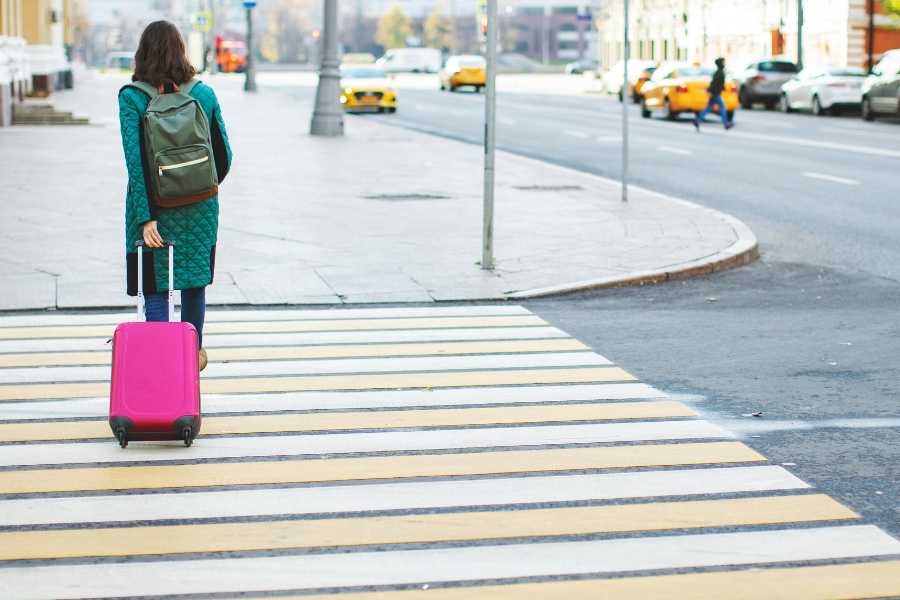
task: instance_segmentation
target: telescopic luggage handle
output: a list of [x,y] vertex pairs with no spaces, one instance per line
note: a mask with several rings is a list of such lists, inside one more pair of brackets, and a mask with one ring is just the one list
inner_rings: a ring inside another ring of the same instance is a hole
[[[168,247],[168,318],[169,322],[174,321],[175,306],[174,301],[174,250],[175,244],[174,240],[171,240],[162,242]],[[138,256],[137,259],[137,280],[138,284],[137,299],[137,317],[138,321],[144,320],[144,315],[145,301],[143,291],[143,249],[145,245],[143,239],[136,242]]]

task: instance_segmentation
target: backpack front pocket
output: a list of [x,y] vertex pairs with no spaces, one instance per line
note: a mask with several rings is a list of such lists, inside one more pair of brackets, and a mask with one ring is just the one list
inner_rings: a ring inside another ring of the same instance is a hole
[[217,185],[213,176],[213,165],[208,147],[201,145],[193,145],[165,150],[157,154],[155,158],[159,195],[161,199],[172,198],[189,197],[208,192]]

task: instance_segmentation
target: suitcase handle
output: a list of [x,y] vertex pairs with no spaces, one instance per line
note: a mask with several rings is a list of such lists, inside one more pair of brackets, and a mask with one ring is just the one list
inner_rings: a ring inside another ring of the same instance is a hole
[[[168,318],[169,322],[174,321],[175,306],[174,303],[174,252],[175,242],[171,240],[169,241],[164,241],[164,245],[168,247]],[[143,249],[145,245],[143,240],[138,240],[136,243],[138,255],[137,262],[137,280],[138,284],[137,301],[137,321],[145,320],[144,312],[145,302],[143,291]]]

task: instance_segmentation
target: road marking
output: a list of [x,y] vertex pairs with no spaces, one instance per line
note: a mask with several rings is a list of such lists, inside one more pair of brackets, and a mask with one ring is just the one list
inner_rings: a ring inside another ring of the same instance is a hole
[[740,442],[687,443],[554,449],[374,457],[175,465],[0,471],[0,494],[179,488],[299,483],[318,483],[334,481],[397,479],[420,477],[444,477],[474,475],[509,475],[517,473],[754,462],[765,461],[763,457]]
[[[396,343],[450,341],[516,340],[525,339],[562,338],[569,337],[555,327],[530,327],[438,329],[373,331],[353,331],[249,334],[204,334],[204,346],[209,349],[214,348],[249,346],[327,345],[365,343]],[[99,350],[109,350],[105,338],[88,337],[84,338],[57,338],[0,340],[0,353]]]
[[705,421],[686,420],[626,423],[551,425],[537,425],[525,427],[480,428],[426,431],[396,431],[363,433],[301,434],[282,435],[275,439],[269,436],[207,438],[204,442],[187,449],[175,443],[132,444],[124,451],[112,442],[55,443],[20,445],[0,445],[0,467],[130,462],[188,461],[206,459],[386,452],[549,445],[604,443],[690,439],[694,440],[732,438],[731,434]]
[[621,135],[610,135],[606,136],[599,136],[594,140],[599,143],[615,142],[619,142],[623,139]]
[[638,570],[690,568],[711,566],[748,565],[791,561],[883,556],[900,553],[900,543],[874,527],[863,525],[786,530],[654,537],[415,550],[193,560],[187,565],[181,561],[133,561],[92,565],[11,566],[0,569],[0,585],[10,597],[20,599],[70,597],[74,590],[82,598],[140,595],[169,595],[243,592],[249,585],[271,591],[356,586],[504,579],[518,577],[628,572]]
[[674,154],[683,155],[690,155],[693,153],[689,150],[670,146],[661,145],[663,146],[657,146],[657,150]]
[[528,504],[683,496],[807,489],[808,485],[778,466],[743,466],[696,469],[592,474],[515,477],[388,483],[211,491],[164,492],[138,495],[126,494],[53,498],[35,497],[0,501],[0,525],[9,526],[146,521],[286,515],[314,515],[378,511]]
[[779,143],[783,144],[844,152],[893,158],[900,158],[900,151],[886,149],[867,146],[863,146],[829,142],[792,137],[731,131],[727,132],[717,131],[708,131],[717,135],[727,135],[733,137]]
[[825,495],[801,495],[715,500],[486,512],[472,512],[374,517],[208,524],[11,532],[0,532],[0,560],[25,560],[62,558],[251,551],[296,548],[333,548],[359,546],[523,538],[757,525],[857,519],[858,515]]
[[[202,394],[219,393],[249,393],[307,391],[455,387],[494,385],[517,385],[559,383],[592,383],[636,380],[633,376],[618,367],[583,367],[577,368],[517,369],[513,370],[434,372],[399,374],[390,373],[331,375],[201,379],[201,390]],[[93,397],[109,394],[109,383],[105,382],[80,383],[0,385],[0,401],[15,401],[41,399]]]
[[[325,392],[292,392],[268,394],[229,394],[209,395],[203,396],[203,411],[205,415],[241,412],[267,412],[336,409],[380,409],[410,407],[485,405],[507,403],[547,403],[610,400],[657,399],[668,397],[664,393],[643,383],[605,383],[601,384],[549,385],[534,387],[484,387],[375,391]],[[30,401],[0,404],[0,421],[31,419],[59,419],[85,417],[104,417],[108,415],[108,397],[100,397],[55,401]]]
[[[257,361],[225,363],[219,362],[211,363],[203,375],[206,382],[227,378],[291,375],[322,375],[346,373],[375,373],[435,371],[450,372],[472,370],[505,369],[530,369],[550,367],[573,367],[610,365],[609,360],[589,351],[573,352],[413,357],[393,358],[349,358],[306,360]],[[7,368],[0,371],[4,383],[33,383],[48,382],[58,383],[99,381],[108,382],[110,378],[110,366],[63,366],[54,367]]]
[[582,139],[587,139],[590,135],[587,133],[582,131],[572,130],[565,130],[563,133],[566,135]]
[[861,183],[857,180],[835,176],[813,172],[805,172],[801,174],[805,177],[822,180],[847,185],[858,185]]
[[[206,322],[308,320],[332,320],[425,317],[484,316],[519,316],[532,314],[525,307],[514,305],[486,305],[482,306],[410,307],[396,307],[369,309],[347,308],[326,309],[230,310],[220,310],[212,308],[206,313]],[[85,324],[115,324],[133,320],[135,315],[133,311],[96,314],[69,314],[47,313],[38,315],[6,316],[0,317],[0,327]]]
[[[467,408],[385,411],[343,412],[214,417],[203,419],[201,435],[233,435],[265,433],[347,431],[353,430],[496,425],[660,418],[693,417],[698,416],[685,405],[669,400],[646,402],[538,405],[494,408]],[[0,442],[14,442],[95,439],[108,439],[111,435],[109,423],[105,420],[0,424]]]
[[[343,320],[333,319],[286,321],[255,321],[212,322],[205,326],[204,333],[271,333],[318,331],[349,331],[403,329],[426,329],[445,328],[547,326],[546,322],[534,315],[522,316],[410,318],[360,319],[349,319]],[[93,325],[65,325],[63,326],[41,326],[9,327],[0,328],[0,339],[58,338],[63,337],[110,337],[113,332],[113,326]]]
[[[900,561],[878,561],[853,564],[714,572],[671,575],[560,581],[467,587],[456,586],[447,588],[431,586],[426,590],[363,592],[333,595],[278,596],[279,600],[415,600],[511,600],[519,598],[539,598],[543,600],[569,600],[573,598],[602,598],[606,600],[670,600],[674,598],[688,598],[695,600],[813,600],[852,598],[869,599],[900,596]],[[257,596],[246,596],[247,600],[263,600]]]
[[511,126],[516,124],[516,120],[509,118],[498,118],[498,122],[501,124]]

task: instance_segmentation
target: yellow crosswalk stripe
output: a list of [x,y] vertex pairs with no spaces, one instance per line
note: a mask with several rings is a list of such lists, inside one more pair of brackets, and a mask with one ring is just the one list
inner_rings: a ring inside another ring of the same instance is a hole
[[[533,315],[518,316],[418,318],[350,319],[305,320],[291,321],[254,321],[210,322],[204,328],[204,334],[235,333],[276,333],[326,331],[368,331],[398,329],[433,329],[475,327],[508,327],[547,326],[543,319]],[[87,337],[111,337],[115,328],[109,325],[68,325],[66,326],[33,326],[0,328],[0,339],[76,338]]]
[[561,449],[498,451],[470,453],[300,460],[172,465],[0,471],[0,494],[13,494],[113,490],[152,489],[302,483],[475,475],[491,475],[539,472],[757,462],[764,461],[764,457],[740,442],[708,442],[700,443],[658,444]]
[[172,554],[184,553],[357,546],[366,545],[438,542],[605,533],[855,519],[859,516],[825,495],[803,495],[566,508],[310,520],[90,529],[0,532],[0,560]]
[[[473,600],[520,600],[525,597],[546,600],[570,600],[577,598],[612,600],[848,600],[900,597],[900,561],[880,561],[865,563],[788,568],[760,569],[654,576],[498,585],[472,587],[430,588],[426,590],[386,591],[320,595],[278,596],[279,600]],[[258,597],[241,596],[250,600],[262,600]]]
[[[637,380],[631,375],[618,367],[588,367],[584,368],[553,368],[481,371],[435,372],[400,374],[381,374],[227,378],[201,380],[201,392],[214,394],[307,391],[386,389],[456,387],[566,383],[594,383]],[[109,392],[109,384],[101,382],[88,383],[0,385],[0,401],[15,401],[58,398],[62,399],[106,396]]]
[[[682,403],[673,401],[650,401],[648,402],[564,404],[506,407],[346,412],[208,417],[203,420],[201,432],[206,435],[287,432],[301,432],[418,427],[445,427],[449,426],[588,421],[596,420],[695,417],[695,413]],[[105,420],[0,424],[0,442],[14,442],[110,438],[110,427]]]
[[[208,349],[210,362],[327,358],[402,357],[433,355],[454,355],[543,352],[562,352],[588,350],[587,346],[572,338],[555,339],[413,343],[355,344],[316,346],[251,346]],[[9,353],[0,354],[0,368],[11,367],[27,367],[97,365],[111,364],[111,353],[108,349],[101,351]]]

